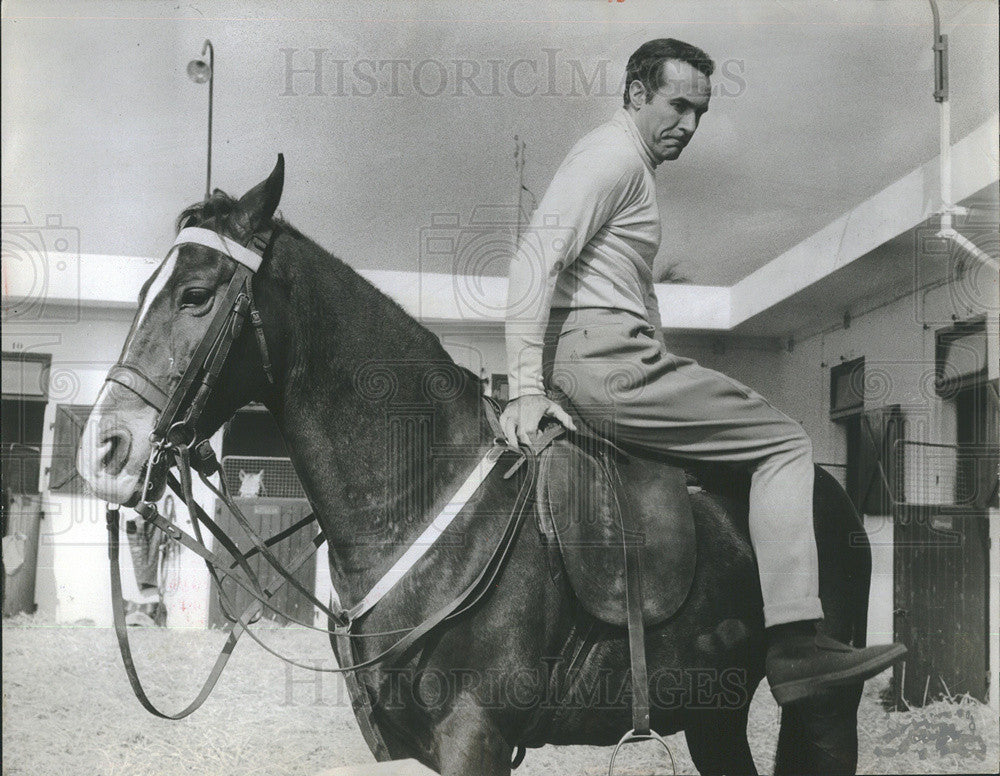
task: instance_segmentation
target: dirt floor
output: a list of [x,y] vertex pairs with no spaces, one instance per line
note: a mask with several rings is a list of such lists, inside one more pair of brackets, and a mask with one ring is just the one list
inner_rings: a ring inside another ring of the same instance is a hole
[[[12,776],[140,776],[194,774],[201,776],[310,776],[332,767],[373,761],[353,717],[341,679],[288,667],[247,640],[239,645],[215,693],[200,711],[180,722],[161,721],[145,712],[134,699],[121,665],[113,631],[84,624],[60,626],[21,616],[3,623],[3,773]],[[920,711],[887,714],[877,700],[885,681],[869,682],[860,712],[860,773],[940,773],[997,772],[998,726],[996,711],[968,699],[931,704]],[[166,708],[173,711],[193,697],[224,639],[220,631],[135,629],[134,645],[149,692]],[[529,751],[518,776],[606,774],[611,749],[591,747],[550,747]],[[750,720],[750,740],[760,772],[770,772],[777,735],[778,710],[763,686],[754,699]],[[330,647],[321,634],[291,628],[266,631],[266,641],[288,655],[332,667]],[[633,747],[621,760],[623,773],[670,773],[650,743]],[[682,734],[668,738],[679,773],[694,773]]]

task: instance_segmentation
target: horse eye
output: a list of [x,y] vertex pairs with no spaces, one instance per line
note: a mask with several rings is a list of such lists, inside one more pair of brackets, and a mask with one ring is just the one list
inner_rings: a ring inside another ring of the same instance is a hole
[[181,296],[180,305],[180,309],[201,307],[212,299],[213,294],[211,290],[206,288],[195,287],[184,290]]

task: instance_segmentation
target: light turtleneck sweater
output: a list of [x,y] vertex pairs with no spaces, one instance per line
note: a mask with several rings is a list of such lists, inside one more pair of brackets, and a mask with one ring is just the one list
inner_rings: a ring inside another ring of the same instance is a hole
[[510,398],[544,393],[542,355],[546,327],[551,309],[601,308],[619,310],[639,318],[659,330],[660,321],[651,268],[662,237],[653,175],[656,162],[627,110],[622,108],[607,122],[587,134],[573,147],[555,174],[520,241],[510,266],[506,327]]

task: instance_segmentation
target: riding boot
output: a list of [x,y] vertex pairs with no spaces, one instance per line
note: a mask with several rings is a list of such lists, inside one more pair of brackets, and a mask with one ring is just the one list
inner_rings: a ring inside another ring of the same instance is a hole
[[768,643],[765,666],[766,674],[772,693],[779,704],[784,705],[818,693],[827,688],[866,680],[886,669],[906,654],[906,646],[897,643],[861,648],[855,648],[832,639],[818,630],[818,621],[809,620],[778,625],[767,629]]

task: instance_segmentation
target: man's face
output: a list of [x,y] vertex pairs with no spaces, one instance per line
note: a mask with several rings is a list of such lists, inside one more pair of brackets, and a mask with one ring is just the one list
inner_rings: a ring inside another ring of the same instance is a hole
[[658,162],[676,159],[696,131],[701,115],[708,109],[710,97],[710,79],[688,63],[670,59],[662,64],[663,85],[653,94],[651,101],[647,102],[648,92],[640,81],[634,81],[630,86],[630,97],[632,116],[641,135]]

